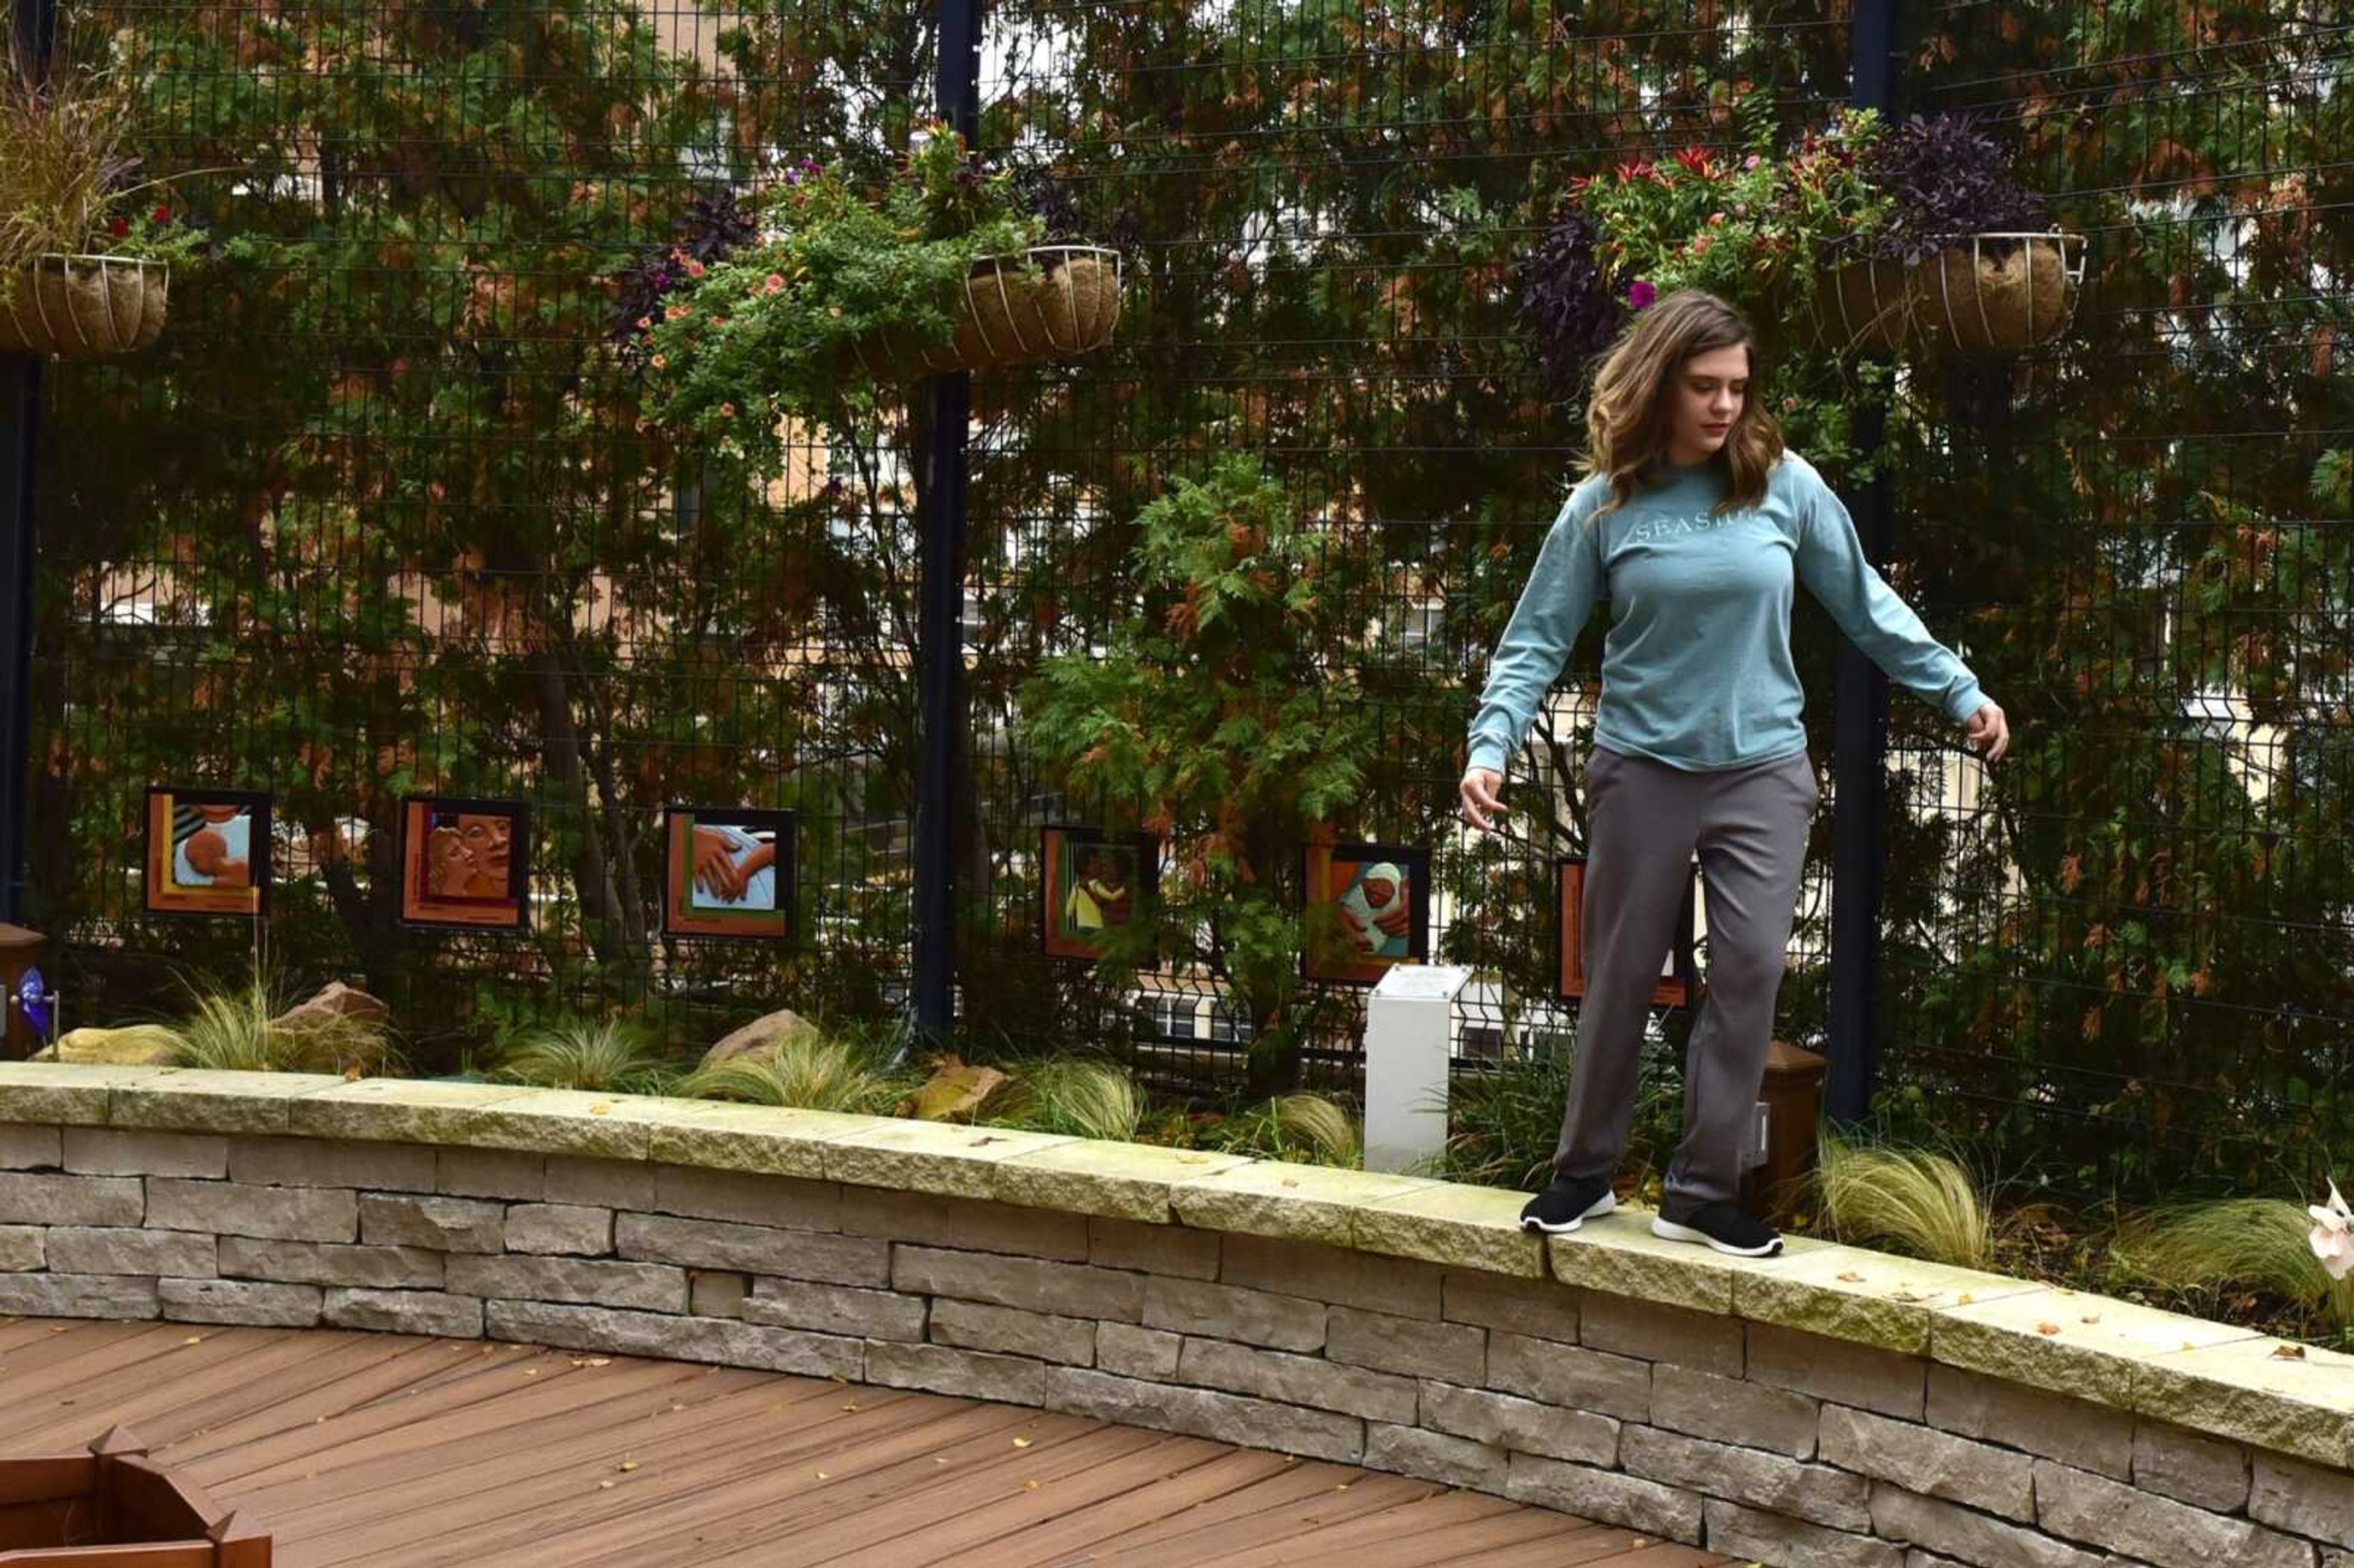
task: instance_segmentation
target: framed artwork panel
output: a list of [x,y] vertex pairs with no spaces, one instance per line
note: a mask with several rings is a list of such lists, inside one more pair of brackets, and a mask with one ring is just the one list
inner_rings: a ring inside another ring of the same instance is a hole
[[1302,854],[1307,938],[1302,949],[1301,972],[1304,979],[1371,986],[1398,963],[1426,961],[1429,944],[1429,857],[1426,848],[1359,842],[1309,844]]
[[1041,941],[1047,957],[1094,962],[1105,954],[1107,933],[1147,916],[1149,906],[1159,886],[1159,840],[1151,834],[1112,834],[1089,827],[1049,824],[1041,827]]
[[792,811],[673,805],[665,808],[664,934],[676,937],[749,940],[781,940],[791,936],[795,879],[795,815]]
[[[1586,855],[1570,855],[1556,860],[1557,902],[1557,1000],[1576,1000],[1585,993],[1585,970],[1583,955]],[[1698,868],[1696,861],[1687,870],[1688,878],[1665,956],[1652,992],[1650,1005],[1660,1007],[1695,1006],[1700,990],[1694,954]]]
[[412,796],[403,800],[400,821],[400,918],[404,925],[419,927],[480,930],[521,930],[526,924],[530,808],[521,801],[440,796]]
[[266,792],[151,785],[145,796],[143,904],[148,914],[254,917],[267,915],[272,867],[271,796]]

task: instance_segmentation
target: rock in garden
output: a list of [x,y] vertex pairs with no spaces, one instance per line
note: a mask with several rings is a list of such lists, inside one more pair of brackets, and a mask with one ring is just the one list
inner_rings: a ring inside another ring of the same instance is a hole
[[180,1042],[171,1031],[154,1025],[134,1025],[117,1029],[82,1027],[65,1033],[54,1044],[37,1054],[33,1060],[113,1065],[169,1065],[175,1060]]
[[271,1029],[298,1033],[344,1018],[368,1023],[382,1024],[389,1021],[390,1010],[384,1002],[366,992],[334,980],[307,1000],[271,1021]]
[[730,1033],[711,1047],[703,1059],[702,1067],[708,1069],[739,1058],[765,1055],[792,1034],[814,1026],[792,1010],[779,1010],[757,1019]]
[[994,1067],[951,1063],[940,1068],[917,1090],[903,1111],[921,1119],[946,1121],[974,1114],[991,1094],[1012,1081],[1008,1075]]

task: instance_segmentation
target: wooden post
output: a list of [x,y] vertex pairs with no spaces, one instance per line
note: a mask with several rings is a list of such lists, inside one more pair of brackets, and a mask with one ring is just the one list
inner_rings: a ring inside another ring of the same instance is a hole
[[[12,1000],[27,969],[41,966],[47,953],[47,939],[41,933],[14,925],[0,923],[0,986]],[[12,1001],[5,1008],[5,1033],[0,1033],[0,1060],[25,1059],[48,1044],[26,1021],[22,1012]]]
[[1755,1201],[1770,1222],[1787,1221],[1796,1209],[1817,1166],[1824,1076],[1829,1062],[1824,1055],[1777,1039],[1771,1043],[1759,1096],[1767,1116],[1766,1160],[1753,1170]]

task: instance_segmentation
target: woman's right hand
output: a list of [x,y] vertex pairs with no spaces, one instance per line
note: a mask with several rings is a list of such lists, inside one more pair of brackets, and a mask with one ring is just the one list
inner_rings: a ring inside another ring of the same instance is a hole
[[1463,819],[1480,831],[1494,831],[1496,824],[1490,819],[1490,813],[1500,819],[1506,810],[1499,795],[1503,776],[1494,768],[1474,768],[1466,772],[1459,786]]

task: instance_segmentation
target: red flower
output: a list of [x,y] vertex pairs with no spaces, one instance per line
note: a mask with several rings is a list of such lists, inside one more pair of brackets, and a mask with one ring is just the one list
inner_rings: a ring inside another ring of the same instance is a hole
[[126,237],[131,229],[127,220],[118,215],[110,221],[109,228],[111,234],[117,238]]
[[1617,165],[1617,174],[1620,182],[1625,183],[1649,176],[1654,176],[1654,165],[1648,161],[1638,159],[1632,164],[1623,163]]
[[160,226],[167,224],[172,220],[172,209],[166,205],[158,205],[151,216],[151,221],[154,224]]
[[1687,146],[1674,154],[1674,161],[1689,171],[1702,177],[1711,177],[1714,172],[1712,161],[1705,151],[1696,146]]
[[1573,196],[1581,194],[1595,183],[1595,176],[1576,175],[1571,177],[1568,183],[1568,189]]

